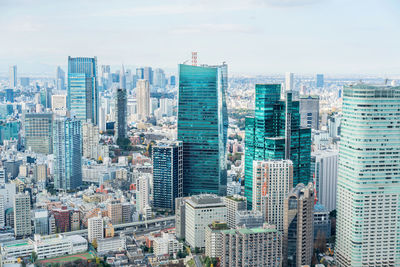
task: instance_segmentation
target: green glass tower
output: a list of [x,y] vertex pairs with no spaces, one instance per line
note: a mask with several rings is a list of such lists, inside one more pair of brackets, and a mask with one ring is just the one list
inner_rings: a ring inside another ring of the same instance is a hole
[[301,128],[300,124],[299,101],[293,101],[291,91],[286,92],[285,100],[280,100],[281,90],[281,84],[257,84],[255,88],[256,92],[255,97],[255,106],[254,117],[250,117],[246,118],[245,136],[245,195],[247,199],[248,207],[252,207],[253,169],[253,160],[273,160],[290,159],[293,163],[293,187],[299,183],[308,184],[310,178],[309,173],[310,169],[311,151],[311,128]]
[[227,86],[227,65],[215,66],[194,66],[181,64],[179,67],[179,93],[178,116],[178,140],[183,142],[183,191],[184,195],[190,195],[204,193],[226,194],[226,151],[228,119],[225,97]]

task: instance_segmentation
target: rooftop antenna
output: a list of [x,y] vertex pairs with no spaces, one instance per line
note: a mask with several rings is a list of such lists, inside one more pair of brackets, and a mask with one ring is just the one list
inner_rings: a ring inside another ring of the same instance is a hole
[[197,66],[197,52],[192,52],[192,66]]

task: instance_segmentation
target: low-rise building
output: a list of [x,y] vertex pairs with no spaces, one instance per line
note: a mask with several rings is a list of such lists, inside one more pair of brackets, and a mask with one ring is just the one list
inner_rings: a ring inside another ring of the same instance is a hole
[[161,237],[154,238],[153,241],[154,254],[157,256],[167,255],[174,254],[181,250],[182,252],[183,248],[183,244],[178,241],[172,234],[164,233],[163,232]]
[[97,252],[99,255],[103,255],[107,253],[108,252],[115,251],[126,250],[126,238],[123,236],[119,236],[121,237],[117,237],[100,239],[97,240]]

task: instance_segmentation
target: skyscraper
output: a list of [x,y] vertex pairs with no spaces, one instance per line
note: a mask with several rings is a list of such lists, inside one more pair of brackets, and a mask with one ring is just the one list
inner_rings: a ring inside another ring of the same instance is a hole
[[24,193],[20,193],[14,196],[14,228],[15,236],[18,237],[25,237],[30,236],[32,232],[31,221],[31,216],[30,211],[31,213],[30,204],[30,197],[28,193]]
[[136,90],[137,101],[138,111],[137,115],[139,120],[143,120],[147,119],[150,115],[150,91],[149,84],[148,80],[141,79],[137,81]]
[[253,182],[253,160],[275,160],[290,159],[293,164],[293,187],[300,183],[308,183],[310,179],[311,136],[311,128],[301,128],[300,124],[299,101],[292,101],[292,96],[291,92],[286,92],[285,100],[280,100],[281,88],[281,84],[257,84],[255,90],[256,90],[255,101],[255,117],[246,117],[245,154],[245,193],[248,203],[248,208],[252,208]]
[[313,253],[314,229],[313,231],[314,219],[313,215],[314,205],[314,191],[312,183],[307,184],[309,185],[298,184],[287,196],[284,203],[284,221],[283,256],[284,263],[283,266],[294,267],[307,265],[311,266],[311,262]]
[[116,88],[115,115],[116,122],[115,129],[115,136],[118,138],[126,138],[127,134],[127,93],[125,88],[118,88],[117,90]]
[[125,70],[123,65],[122,65],[119,76],[119,88],[122,89],[127,89],[126,83],[127,85],[126,76]]
[[148,80],[151,85],[153,84],[153,71],[151,67],[144,67],[143,70],[143,79]]
[[13,65],[9,67],[9,84],[10,88],[15,89],[17,86],[17,66],[15,65]]
[[56,73],[56,85],[58,90],[65,90],[65,73],[61,68],[60,66],[57,66]]
[[338,266],[400,266],[400,219],[399,215],[400,199],[400,95],[400,87],[359,85],[344,87],[343,102],[343,115],[341,123],[341,137],[339,155],[337,204],[336,255]]
[[226,103],[227,77],[227,65],[213,66],[194,66],[181,64],[179,67],[179,78],[178,130],[178,140],[183,141],[183,151],[184,155],[183,160],[184,165],[183,170],[183,189],[184,195],[198,194],[206,192],[224,195],[226,191],[227,176],[226,171],[226,152],[228,120]]
[[300,108],[301,122],[301,126],[304,127],[311,128],[317,130],[319,129],[319,96],[314,96],[308,95],[310,96],[301,96],[300,99]]
[[159,68],[156,68],[154,71],[153,80],[153,84],[155,87],[164,88],[166,83],[166,81],[165,74],[163,70]]
[[290,72],[286,72],[285,75],[285,89],[286,91],[290,91],[294,90],[294,74]]
[[324,87],[324,75],[322,74],[316,74],[316,86],[317,88],[321,88]]
[[53,127],[53,136],[54,168],[54,184],[56,189],[72,190],[82,185],[82,166],[81,162],[82,158],[82,149],[81,126],[81,120],[60,117],[54,120]]
[[46,154],[52,154],[53,150],[52,129],[53,113],[25,113],[24,116],[24,120],[25,144],[25,149],[30,150],[37,153]]
[[175,210],[175,198],[182,197],[183,191],[183,147],[182,142],[178,141],[173,142],[163,141],[159,141],[153,148],[152,158],[153,160],[153,207],[158,208]]
[[278,231],[283,232],[284,222],[284,201],[287,194],[291,191],[293,182],[293,163],[289,160],[281,160],[277,161],[253,161],[253,196],[252,209],[256,211],[260,211],[264,216],[267,223],[274,225]]
[[95,124],[98,124],[99,95],[97,81],[97,58],[77,57],[78,58],[68,57],[68,86],[67,107],[70,112],[71,110],[71,115],[85,122],[89,119]]

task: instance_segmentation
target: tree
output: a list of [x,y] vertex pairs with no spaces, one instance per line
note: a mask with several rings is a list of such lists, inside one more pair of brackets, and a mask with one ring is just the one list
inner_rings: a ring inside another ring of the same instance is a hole
[[32,251],[31,255],[31,259],[32,263],[35,263],[38,257],[36,252],[34,251]]
[[92,242],[92,246],[97,250],[98,244],[96,239],[95,238]]

